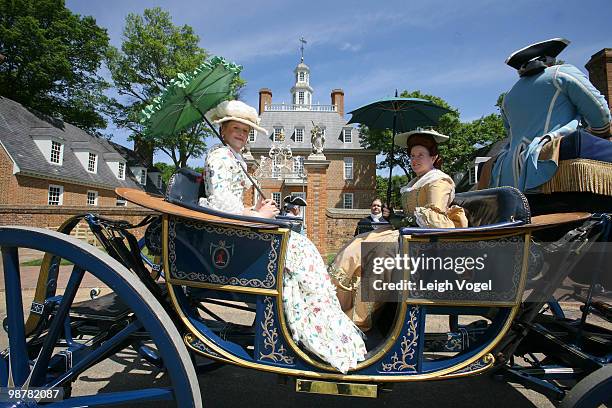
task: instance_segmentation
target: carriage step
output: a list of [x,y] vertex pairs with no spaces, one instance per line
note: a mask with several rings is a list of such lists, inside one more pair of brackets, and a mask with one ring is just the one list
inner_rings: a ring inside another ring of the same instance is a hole
[[109,294],[97,297],[97,298],[76,303],[71,307],[70,312],[71,317],[95,320],[100,321],[109,321],[113,322],[121,320],[127,317],[131,310],[119,299],[115,293],[109,293]]
[[345,382],[336,382],[301,379],[296,379],[296,392],[348,396],[370,398],[377,398],[378,394],[378,384],[347,383]]

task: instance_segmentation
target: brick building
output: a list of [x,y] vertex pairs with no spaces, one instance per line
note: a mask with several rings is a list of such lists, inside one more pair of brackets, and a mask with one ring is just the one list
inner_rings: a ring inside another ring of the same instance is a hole
[[[267,157],[274,143],[283,143],[290,147],[294,158],[295,173],[288,177],[281,176],[260,180],[265,194],[278,200],[290,194],[303,196],[307,201],[306,216],[307,235],[317,246],[321,253],[337,250],[330,247],[328,228],[333,224],[328,209],[335,209],[334,213],[356,214],[360,217],[369,212],[370,201],[375,193],[376,177],[376,151],[361,148],[359,129],[348,124],[344,116],[344,92],[340,89],[331,90],[329,105],[313,104],[314,90],[311,85],[310,69],[302,60],[294,69],[295,81],[290,90],[291,103],[272,103],[272,90],[265,88],[259,91],[259,102],[260,126],[269,131],[269,137],[252,131],[249,140],[248,151],[245,155],[251,172],[262,157]],[[311,132],[316,124],[326,136],[322,154],[314,154],[311,142]],[[349,216],[352,236],[356,221],[354,216]],[[305,177],[298,177],[300,173]]]
[[126,202],[114,193],[115,187],[127,187],[143,189],[158,194],[162,187],[161,174],[156,168],[148,166],[131,150],[90,134],[70,124],[30,110],[14,101],[0,96],[0,224],[16,224],[52,228],[59,226],[69,216],[77,213],[94,212],[110,216],[128,216],[134,221],[144,213],[142,209]]
[[585,66],[588,71],[591,83],[603,94],[607,101],[610,108],[612,108],[612,48],[604,48],[592,56]]

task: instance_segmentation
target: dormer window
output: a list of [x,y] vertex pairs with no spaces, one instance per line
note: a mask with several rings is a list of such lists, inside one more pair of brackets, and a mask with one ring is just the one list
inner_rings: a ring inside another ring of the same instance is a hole
[[273,142],[280,142],[281,140],[283,129],[282,127],[274,127],[273,140]]
[[118,173],[117,175],[118,179],[125,180],[125,163],[121,162],[119,162],[118,165]]
[[249,132],[248,138],[248,142],[251,143],[255,142],[256,138],[256,134],[254,129],[251,129]]
[[295,142],[298,143],[302,143],[304,139],[303,137],[304,135],[304,129],[302,128],[295,128]]
[[89,152],[88,157],[87,167],[87,171],[91,173],[96,173],[97,171],[97,154]]
[[352,128],[344,128],[343,131],[343,139],[344,143],[352,143]]
[[142,185],[146,185],[147,171],[146,169],[141,169],[139,183]]
[[56,164],[62,164],[62,155],[63,145],[60,143],[52,139],[51,143],[50,158],[50,162]]

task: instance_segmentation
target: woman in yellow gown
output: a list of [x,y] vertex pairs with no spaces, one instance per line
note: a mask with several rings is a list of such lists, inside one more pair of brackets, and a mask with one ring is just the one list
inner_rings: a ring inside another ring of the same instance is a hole
[[[329,268],[329,272],[337,289],[337,295],[343,310],[364,333],[372,328],[372,313],[383,304],[372,302],[361,301],[360,285],[362,252],[361,247],[362,242],[391,243],[398,243],[399,234],[398,227],[411,225],[426,228],[450,228],[467,227],[467,220],[463,208],[451,204],[454,198],[455,185],[451,177],[440,170],[442,160],[438,151],[438,143],[448,140],[447,136],[431,130],[419,130],[400,134],[395,137],[395,144],[408,149],[410,153],[410,165],[417,176],[400,189],[402,206],[406,217],[390,216],[391,226],[382,228],[357,236],[338,253]],[[376,245],[376,256],[394,257],[398,249],[397,245]]]

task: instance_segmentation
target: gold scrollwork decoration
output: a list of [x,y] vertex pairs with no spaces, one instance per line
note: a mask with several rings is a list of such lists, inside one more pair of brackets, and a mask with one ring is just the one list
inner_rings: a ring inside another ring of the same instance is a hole
[[[240,286],[260,288],[273,288],[276,284],[276,271],[279,254],[277,248],[276,234],[255,232],[247,230],[209,225],[207,224],[190,220],[186,221],[179,221],[171,219],[169,225],[169,262],[171,274],[175,279],[218,284],[226,284]],[[261,280],[256,278],[249,279],[245,278],[221,276],[213,273],[190,272],[186,272],[178,270],[176,263],[175,241],[176,237],[176,223],[181,223],[188,227],[195,228],[195,229],[227,236],[235,236],[239,238],[247,238],[253,240],[270,241],[270,248],[265,279]]]
[[415,307],[411,309],[409,316],[408,329],[405,335],[402,336],[402,340],[400,344],[401,348],[401,355],[400,357],[396,351],[388,363],[381,362],[382,372],[393,373],[416,372],[416,364],[408,364],[407,360],[413,360],[418,340],[417,328],[418,324],[417,322],[419,309]]
[[274,362],[282,362],[286,364],[294,364],[294,357],[286,355],[287,351],[281,343],[277,350],[278,336],[278,332],[276,327],[274,327],[274,311],[272,297],[265,297],[264,300],[266,307],[264,314],[264,320],[261,324],[262,332],[264,339],[264,347],[266,351],[271,350],[267,353],[260,352],[259,360],[264,360],[268,359]]

